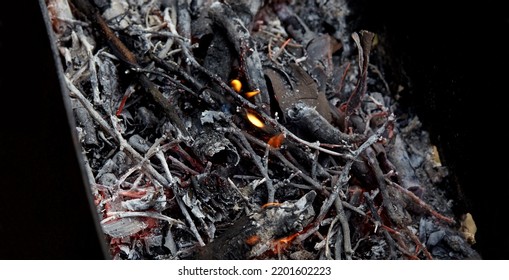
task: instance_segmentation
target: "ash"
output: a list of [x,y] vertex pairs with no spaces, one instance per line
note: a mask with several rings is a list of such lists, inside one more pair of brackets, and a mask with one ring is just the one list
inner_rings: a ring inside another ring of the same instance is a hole
[[475,223],[452,211],[455,198],[446,195],[451,174],[441,162],[438,150],[416,116],[397,102],[400,90],[411,86],[398,84],[384,77],[385,68],[383,36],[349,26],[353,16],[345,1],[242,1],[47,0],[47,5],[61,58],[66,83],[98,216],[113,259],[476,259],[480,256],[471,246],[475,241]]

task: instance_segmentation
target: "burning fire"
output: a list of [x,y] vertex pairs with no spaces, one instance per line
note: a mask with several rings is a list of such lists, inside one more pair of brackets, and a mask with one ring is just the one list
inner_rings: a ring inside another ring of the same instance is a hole
[[242,85],[241,81],[237,79],[234,79],[230,81],[230,85],[235,92],[239,93],[242,89]]
[[285,135],[281,133],[278,134],[273,136],[268,140],[268,144],[274,148],[280,148],[285,138]]
[[281,253],[284,250],[289,247],[291,243],[296,237],[300,235],[300,231],[289,236],[278,239],[273,242],[273,252],[277,254],[277,253]]
[[259,128],[261,128],[265,127],[265,124],[254,114],[247,112],[247,114],[246,114],[249,121],[255,126]]
[[250,98],[260,93],[260,90],[256,90],[254,91],[250,91],[245,93],[246,97],[249,98]]
[[[239,93],[243,90],[242,89],[243,86],[241,81],[237,79],[234,79],[230,81],[230,85],[235,92]],[[250,98],[260,93],[260,90],[257,89],[257,90],[245,92],[245,96],[248,98]]]

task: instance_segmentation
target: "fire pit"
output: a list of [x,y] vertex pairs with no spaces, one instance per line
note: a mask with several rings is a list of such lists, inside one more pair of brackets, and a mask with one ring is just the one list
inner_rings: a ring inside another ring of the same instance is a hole
[[386,77],[385,72],[399,72],[385,55],[388,45],[383,35],[366,29],[356,29],[351,8],[343,1],[310,1],[305,5],[290,1],[233,1],[229,3],[210,1],[131,1],[46,0],[49,30],[60,55],[61,73],[76,122],[76,131],[85,165],[87,182],[109,251],[113,259],[477,259],[481,256],[471,246],[475,244],[476,224],[470,212],[453,212],[454,199],[447,190],[451,175],[448,166],[443,164],[439,148],[433,142],[416,113],[398,101],[412,84]]

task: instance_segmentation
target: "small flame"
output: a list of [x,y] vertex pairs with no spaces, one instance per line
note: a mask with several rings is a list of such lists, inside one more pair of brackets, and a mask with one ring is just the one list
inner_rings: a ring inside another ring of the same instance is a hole
[[271,147],[276,148],[280,148],[285,138],[285,135],[281,133],[280,133],[276,135],[271,137],[268,141],[268,143]]
[[250,91],[245,93],[246,97],[249,98],[250,98],[260,93],[260,90],[256,90],[254,91]]
[[291,243],[296,237],[300,235],[300,232],[298,232],[286,237],[284,237],[273,242],[273,252],[275,253],[279,253],[289,247]]
[[259,128],[261,128],[265,127],[265,125],[257,116],[253,114],[248,112],[247,115],[248,120],[255,126]]
[[230,85],[233,89],[235,92],[239,93],[241,91],[242,87],[242,83],[237,79],[233,79],[230,83]]

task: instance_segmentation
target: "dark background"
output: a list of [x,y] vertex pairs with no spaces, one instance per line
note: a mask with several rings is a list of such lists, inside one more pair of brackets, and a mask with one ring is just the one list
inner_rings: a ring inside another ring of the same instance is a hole
[[[504,42],[509,34],[509,17],[501,4],[484,1],[470,4],[458,1],[431,1],[394,1],[356,0],[351,3],[352,7],[363,15],[357,26],[386,35],[394,63],[401,65],[412,82],[412,88],[402,100],[414,108],[444,153],[443,161],[457,178],[450,187],[460,187],[466,196],[462,206],[472,213],[478,227],[476,248],[485,259],[509,259],[509,239],[506,230],[509,173],[507,169],[507,149],[503,140],[508,126],[501,120],[507,120],[505,97],[509,93],[506,82],[508,78],[508,49]],[[75,148],[66,110],[38,0],[26,1],[9,1],[0,8],[0,116],[2,123],[0,135],[0,259],[104,259],[107,255],[83,179],[80,158]]]
[[[505,139],[508,105],[504,100],[509,91],[508,86],[509,47],[504,42],[509,34],[509,16],[501,1],[484,1],[470,4],[460,1],[399,1],[351,0],[356,19],[358,14],[363,15],[355,21],[358,29],[367,29],[385,36],[388,54],[392,57],[394,69],[402,68],[405,73],[392,73],[395,80],[400,76],[402,83],[410,80],[412,89],[402,92],[401,102],[410,107],[416,112],[442,153],[442,160],[452,173],[450,188],[463,192],[463,198],[456,205],[457,210],[471,212],[478,227],[475,247],[484,259],[509,259],[509,234],[502,229],[506,220],[509,191],[508,153]],[[401,74],[407,74],[408,80],[401,78]]]
[[0,259],[102,259],[107,256],[95,213],[89,202],[90,194],[86,192],[81,171],[82,165],[74,146],[70,125],[53,58],[45,25],[38,0],[28,1],[7,1],[0,9],[0,118],[2,126],[0,128]]

